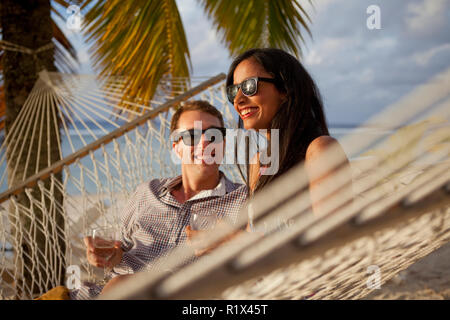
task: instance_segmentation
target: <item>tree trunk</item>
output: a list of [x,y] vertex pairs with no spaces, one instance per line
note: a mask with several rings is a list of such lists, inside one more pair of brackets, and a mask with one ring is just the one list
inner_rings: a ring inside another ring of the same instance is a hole
[[[65,251],[64,220],[61,210],[63,203],[63,195],[56,188],[50,198],[46,196],[42,209],[31,203],[29,198],[24,192],[16,197],[18,203],[29,210],[20,209],[19,213],[11,211],[11,222],[15,227],[12,231],[16,238],[15,254],[20,254],[20,259],[24,264],[22,276],[18,283],[18,287],[26,291],[21,293],[35,295],[47,290],[56,285],[63,284],[65,275]],[[53,35],[50,12],[51,12],[50,0],[1,0],[0,5],[0,17],[2,24],[2,34],[3,40],[34,50],[52,42]],[[26,53],[10,51],[5,51],[2,59],[6,107],[6,119],[5,123],[6,137],[38,77],[38,73],[44,68],[49,71],[56,71],[54,63],[54,48],[40,52],[35,56]],[[38,134],[32,140],[30,135],[24,135],[15,140],[7,139],[8,145],[24,145],[26,151],[20,157],[17,152],[13,154],[11,149],[7,152],[8,182],[10,187],[20,183],[23,177],[28,177],[48,166],[49,156],[51,164],[60,160],[57,137],[55,125],[53,121],[49,121],[51,134],[47,137],[47,122],[45,118],[38,164]],[[37,186],[32,189],[32,197],[40,202],[42,196]],[[31,157],[28,167],[24,168],[29,148],[31,151]],[[44,181],[45,189],[50,190],[51,179]],[[18,168],[13,178],[11,173],[18,162]],[[62,173],[54,176],[58,181],[62,181]],[[38,116],[33,121],[41,123]],[[52,116],[51,111],[44,117]],[[36,107],[43,108],[43,104]],[[50,265],[54,270],[49,270]],[[51,206],[51,198],[54,202]]]

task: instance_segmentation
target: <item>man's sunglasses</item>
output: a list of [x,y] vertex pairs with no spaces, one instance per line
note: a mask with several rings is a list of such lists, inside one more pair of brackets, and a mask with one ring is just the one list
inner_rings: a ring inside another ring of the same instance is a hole
[[209,141],[212,143],[219,143],[223,142],[223,140],[226,134],[226,128],[220,127],[211,127],[201,130],[195,129],[191,129],[179,132],[174,132],[173,141],[177,142],[181,139],[183,139],[183,143],[187,146],[193,146],[197,145],[200,141],[202,135],[205,134],[205,140]]
[[234,100],[240,88],[244,95],[248,97],[251,96],[255,95],[257,93],[258,81],[262,81],[271,83],[275,84],[276,80],[272,78],[257,77],[253,77],[245,80],[238,84],[231,85],[227,86],[226,90],[228,99],[232,104],[234,104]]

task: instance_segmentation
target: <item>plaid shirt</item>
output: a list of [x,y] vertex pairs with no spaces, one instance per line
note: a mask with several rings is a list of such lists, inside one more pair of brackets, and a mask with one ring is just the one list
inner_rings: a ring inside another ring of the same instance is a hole
[[[124,252],[121,262],[113,268],[112,276],[134,273],[152,266],[152,261],[179,245],[185,242],[187,237],[184,229],[190,224],[190,216],[195,213],[199,215],[215,215],[219,218],[225,218],[235,222],[239,211],[247,196],[247,190],[244,185],[236,184],[227,179],[221,172],[221,179],[216,188],[209,190],[204,190],[183,203],[177,201],[170,192],[181,184],[181,176],[169,179],[155,179],[149,182],[139,185],[134,193],[130,198],[122,216],[121,231],[122,248]],[[70,293],[71,299],[89,299],[94,298],[102,291],[102,286],[91,283],[85,282],[80,289],[74,290]]]

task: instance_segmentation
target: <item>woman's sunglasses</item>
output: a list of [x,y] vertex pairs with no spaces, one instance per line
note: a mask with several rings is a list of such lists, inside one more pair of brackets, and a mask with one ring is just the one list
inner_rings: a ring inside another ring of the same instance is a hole
[[226,90],[228,99],[230,103],[234,104],[234,100],[240,88],[244,95],[248,97],[251,96],[255,95],[257,93],[258,81],[270,82],[271,83],[275,84],[276,80],[272,78],[257,77],[253,77],[245,80],[238,84],[231,85],[227,86]]
[[173,136],[173,141],[178,142],[181,138],[186,146],[193,146],[197,145],[200,141],[202,135],[205,134],[205,140],[209,141],[212,143],[222,143],[226,134],[226,128],[220,127],[211,127],[201,130],[195,129],[191,129],[179,132],[174,131]]

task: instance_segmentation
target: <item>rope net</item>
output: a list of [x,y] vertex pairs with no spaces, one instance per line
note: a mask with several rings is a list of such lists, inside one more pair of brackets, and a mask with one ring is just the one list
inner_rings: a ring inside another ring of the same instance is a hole
[[[375,127],[381,123],[395,129],[393,135],[360,135],[357,131],[339,139],[352,163],[353,190],[357,197],[349,203],[349,196],[339,193],[347,182],[344,173],[337,173],[324,198],[324,215],[313,215],[306,191],[308,177],[302,164],[278,179],[244,206],[237,228],[245,226],[249,216],[253,217],[255,228],[266,230],[263,238],[257,233],[244,233],[189,265],[182,264],[194,255],[181,245],[154,263],[177,272],[169,274],[151,267],[152,273],[141,272],[126,286],[120,286],[105,298],[180,298],[217,297],[237,299],[308,298],[361,298],[371,290],[362,290],[366,284],[368,263],[381,267],[383,282],[429,252],[449,240],[448,184],[449,180],[449,129],[450,107],[449,88],[450,70],[446,70],[360,127]],[[64,266],[81,266],[82,279],[93,281],[101,275],[87,264],[82,238],[91,228],[108,223],[117,224],[119,215],[129,195],[138,184],[153,178],[175,176],[180,170],[170,159],[169,130],[170,120],[176,105],[190,98],[207,100],[222,112],[227,128],[235,128],[237,121],[226,99],[222,75],[196,86],[183,79],[172,79],[163,82],[154,101],[124,100],[121,95],[126,82],[124,78],[110,78],[103,82],[89,76],[77,76],[43,72],[1,147],[0,208],[2,216],[0,227],[0,273],[2,277],[0,292],[2,298],[32,298],[63,282],[66,277]],[[47,150],[51,135],[60,135],[57,149],[62,160],[45,166],[31,166],[31,162],[41,163],[23,143],[14,143],[25,137],[37,142],[37,150]],[[374,231],[364,229],[371,221],[387,220],[386,216],[399,219]],[[241,181],[235,166],[228,165],[221,168],[232,181]],[[205,242],[213,242],[233,231],[225,228],[214,232]],[[336,232],[350,221],[359,227],[341,232],[343,237],[337,237]],[[53,120],[61,128],[53,133],[42,124]],[[330,167],[337,166],[332,148],[327,157]],[[330,247],[320,245],[320,240],[331,235]],[[424,200],[435,194],[435,207]],[[403,215],[404,211],[421,212],[421,215]],[[419,210],[416,205],[424,203],[426,210]],[[36,176],[30,178],[28,163]],[[6,164],[7,159],[25,159]],[[175,84],[179,85],[180,91],[173,90]],[[280,228],[280,220],[287,228]],[[320,250],[313,251],[317,243]]]
[[[368,136],[352,133],[339,140],[352,162],[352,178],[355,197],[345,191],[347,182],[345,168],[336,170],[334,177],[322,181],[328,191],[321,198],[323,211],[319,214],[313,213],[308,193],[309,175],[301,163],[258,193],[243,206],[237,228],[245,226],[249,217],[253,217],[255,233],[244,232],[189,265],[180,267],[186,257],[186,248],[178,247],[155,263],[176,271],[169,274],[155,271],[137,274],[101,297],[103,299],[187,299],[210,298],[241,299],[358,299],[362,298],[417,260],[449,241],[450,237],[450,163],[449,159],[450,77],[450,69],[437,75],[365,123],[362,127],[373,127],[381,123],[397,128],[393,134],[386,137]],[[206,247],[235,231],[215,228],[207,242]],[[338,151],[331,147],[323,154],[330,168],[337,168]]]
[[[107,224],[118,224],[121,210],[137,185],[153,178],[173,176],[180,174],[180,166],[173,163],[170,153],[171,147],[169,140],[170,119],[177,105],[189,98],[206,100],[221,109],[227,127],[235,126],[236,121],[233,117],[224,93],[223,75],[190,90],[206,78],[184,79],[174,79],[162,82],[154,99],[146,102],[122,99],[120,93],[125,79],[112,77],[103,82],[90,75],[72,75],[42,72],[12,128],[7,134],[0,148],[0,183],[2,195],[0,230],[0,274],[2,278],[0,289],[0,297],[30,298],[40,295],[56,285],[61,285],[66,276],[64,266],[75,265],[81,267],[82,279],[94,281],[100,274],[86,263],[83,236],[88,235],[92,228]],[[59,151],[61,161],[40,166],[31,164],[42,162],[38,155],[53,148]],[[238,174],[231,166],[221,168],[230,179],[237,181]],[[44,124],[48,121],[59,122],[60,131],[46,132],[52,127]],[[22,188],[25,181],[36,181],[34,188]],[[59,135],[56,146],[48,145],[53,141],[47,138],[52,135]],[[165,103],[178,95],[179,99],[166,107]],[[49,169],[48,174],[39,178],[42,168]],[[32,147],[25,147],[24,140],[30,140],[34,143]],[[13,162],[8,167],[7,158],[22,160]],[[62,195],[63,201],[58,201],[54,193]],[[36,148],[38,156],[32,159]],[[184,91],[175,91],[175,86]]]

